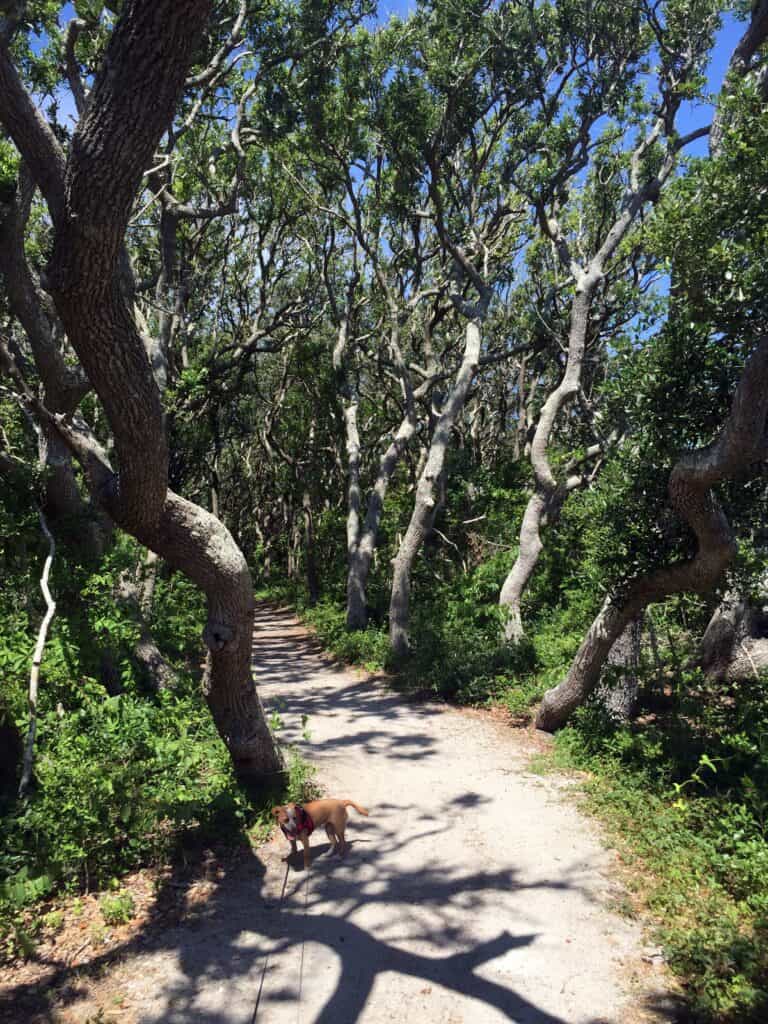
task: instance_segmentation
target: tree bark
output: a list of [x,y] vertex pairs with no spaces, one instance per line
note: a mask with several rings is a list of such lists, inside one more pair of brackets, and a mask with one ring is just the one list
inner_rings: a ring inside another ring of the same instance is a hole
[[567,494],[563,484],[557,482],[549,462],[548,448],[556,420],[565,404],[578,392],[587,340],[590,311],[595,290],[602,279],[601,267],[596,267],[589,273],[583,275],[577,283],[571,311],[568,353],[565,371],[559,384],[549,395],[542,408],[531,445],[530,457],[535,479],[535,490],[528,503],[521,523],[518,554],[500,592],[499,605],[507,611],[504,632],[507,641],[517,643],[524,635],[520,605],[523,594],[534,572],[543,548],[540,531],[547,520],[556,518]]
[[451,432],[465,403],[479,363],[481,340],[480,324],[478,320],[470,320],[466,327],[463,359],[452,388],[446,400],[436,425],[424,467],[418,479],[414,508],[405,535],[393,562],[393,577],[389,613],[390,625],[389,629],[391,650],[397,660],[406,657],[409,651],[410,594],[411,572],[414,561],[433,524],[437,499],[436,492],[444,475],[446,457],[450,442]]
[[699,664],[709,677],[719,682],[732,682],[758,677],[768,669],[768,609],[762,605],[754,605],[748,599],[733,591],[728,591],[713,614],[702,639],[699,654]]
[[361,444],[357,419],[359,400],[348,369],[348,351],[354,292],[358,280],[355,275],[348,288],[345,312],[339,323],[337,341],[333,354],[334,369],[340,380],[340,389],[344,402],[348,479],[347,550],[347,604],[346,627],[352,631],[365,629],[368,622],[366,587],[375,548],[386,495],[398,463],[417,428],[413,391],[400,349],[399,312],[382,273],[378,277],[390,306],[390,326],[389,347],[399,371],[406,412],[390,444],[380,458],[375,483],[367,497],[365,518],[362,522],[362,497],[360,481]]
[[587,633],[563,682],[545,694],[536,718],[537,728],[553,731],[564,725],[572,713],[594,690],[613,643],[624,630],[648,605],[685,591],[705,593],[711,590],[735,555],[736,545],[730,526],[713,492],[715,486],[739,473],[744,473],[767,455],[766,421],[768,417],[768,337],[762,337],[746,363],[734,397],[730,414],[718,438],[708,446],[682,456],[671,472],[668,488],[673,507],[689,524],[697,538],[697,551],[693,557],[629,582],[607,598]]
[[310,495],[306,490],[303,495],[302,504],[304,519],[304,540],[307,583],[310,605],[316,605],[320,597],[320,585],[316,562],[314,520]]
[[630,723],[636,709],[639,695],[639,673],[643,618],[642,613],[637,619],[633,620],[615,641],[608,655],[606,667],[597,689],[598,698],[608,714],[615,721],[622,724]]
[[521,603],[524,592],[534,572],[543,548],[541,537],[541,526],[544,519],[547,502],[547,495],[537,488],[527,504],[520,529],[519,548],[515,561],[501,589],[499,603],[505,611],[504,637],[507,642],[517,644],[522,640],[525,634],[522,618]]
[[351,630],[365,629],[367,621],[366,585],[376,546],[383,508],[388,488],[401,457],[417,428],[415,418],[409,415],[405,417],[391,443],[380,459],[376,480],[367,498],[366,515],[361,528],[358,511],[356,529],[350,546],[348,532],[347,626]]

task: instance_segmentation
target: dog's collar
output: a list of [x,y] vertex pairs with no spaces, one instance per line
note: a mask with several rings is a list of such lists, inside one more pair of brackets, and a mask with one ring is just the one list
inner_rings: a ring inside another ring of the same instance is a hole
[[314,829],[314,823],[308,812],[300,805],[296,805],[297,815],[296,824],[294,828],[289,828],[285,825],[281,823],[281,828],[286,838],[294,839],[301,833],[306,833],[308,837]]

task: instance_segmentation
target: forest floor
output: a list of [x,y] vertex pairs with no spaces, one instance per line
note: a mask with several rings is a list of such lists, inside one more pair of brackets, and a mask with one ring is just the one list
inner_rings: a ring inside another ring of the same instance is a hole
[[138,873],[127,883],[137,909],[136,919],[93,938],[96,898],[81,900],[48,950],[39,948],[37,960],[0,978],[0,1020],[76,1024],[189,1024],[378,1024],[414,1020],[430,1024],[635,1024],[676,1020],[672,981],[636,921],[618,912],[627,906],[617,854],[604,847],[597,825],[580,812],[574,780],[554,775],[538,776],[527,767],[544,739],[512,727],[498,715],[409,700],[378,679],[333,663],[287,609],[258,608],[253,662],[263,702],[282,719],[281,740],[295,745],[318,769],[318,782],[325,794],[353,799],[371,810],[368,819],[351,812],[346,858],[329,857],[325,834],[313,835],[311,871],[301,871],[301,854],[286,865],[287,844],[278,831],[266,845],[213,852],[172,871]]

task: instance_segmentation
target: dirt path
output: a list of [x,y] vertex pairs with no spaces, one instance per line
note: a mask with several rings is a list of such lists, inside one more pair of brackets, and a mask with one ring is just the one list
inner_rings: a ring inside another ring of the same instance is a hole
[[[370,819],[353,816],[349,833],[353,845],[344,862],[327,856],[326,840],[315,835],[313,867],[308,875],[281,862],[288,847],[280,836],[218,886],[196,923],[167,931],[158,947],[133,957],[122,969],[121,988],[139,1021],[168,1024],[342,1024],[417,1021],[421,1024],[490,1024],[510,1020],[527,1024],[620,1024],[641,1019],[638,1010],[649,981],[639,928],[605,909],[616,888],[610,880],[611,861],[594,828],[562,794],[565,782],[526,774],[526,739],[484,717],[431,705],[407,703],[378,684],[323,660],[315,642],[286,611],[260,610],[257,625],[255,666],[265,704],[284,719],[283,737],[296,742],[318,766],[321,783],[328,794],[352,798],[372,809]],[[301,737],[303,715],[308,716],[309,743]]]

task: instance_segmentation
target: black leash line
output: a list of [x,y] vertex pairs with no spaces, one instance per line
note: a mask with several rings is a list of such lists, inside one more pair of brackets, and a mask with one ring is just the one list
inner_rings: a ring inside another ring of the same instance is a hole
[[[254,1009],[251,1020],[251,1024],[255,1024],[263,991],[265,977],[271,954],[271,949],[265,955]],[[286,862],[285,874],[280,895],[277,906],[278,913],[282,907],[286,889],[290,865]]]

